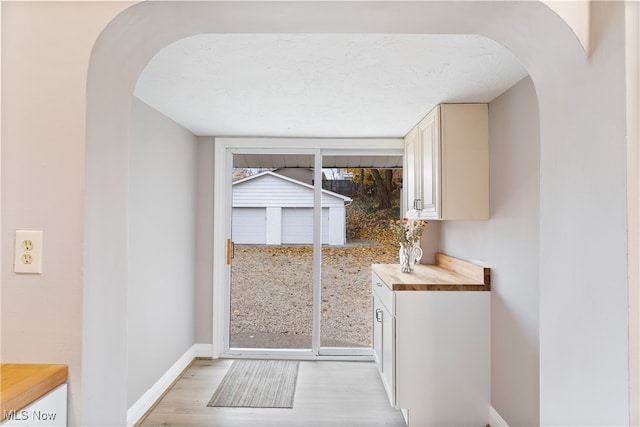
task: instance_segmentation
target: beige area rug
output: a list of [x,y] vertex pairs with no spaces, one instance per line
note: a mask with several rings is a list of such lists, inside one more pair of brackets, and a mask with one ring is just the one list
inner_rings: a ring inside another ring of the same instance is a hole
[[232,364],[207,406],[212,407],[239,407],[262,408],[293,408],[299,361],[271,360],[235,360]]

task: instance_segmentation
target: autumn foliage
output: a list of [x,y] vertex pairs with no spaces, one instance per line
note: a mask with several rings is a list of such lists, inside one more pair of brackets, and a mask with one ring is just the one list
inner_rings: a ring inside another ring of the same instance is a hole
[[353,180],[358,186],[358,196],[362,198],[370,198],[375,199],[377,210],[385,210],[392,209],[399,198],[399,192],[401,188],[402,176],[402,169],[344,169],[353,175]]

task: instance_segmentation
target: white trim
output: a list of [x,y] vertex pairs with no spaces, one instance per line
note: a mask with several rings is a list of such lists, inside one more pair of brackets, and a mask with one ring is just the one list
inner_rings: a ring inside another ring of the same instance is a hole
[[213,263],[213,322],[212,329],[213,357],[218,357],[228,349],[228,327],[230,314],[228,304],[228,282],[231,268],[226,263],[226,239],[231,237],[231,223],[230,214],[226,208],[232,205],[232,197],[230,175],[225,172],[231,170],[232,160],[232,155],[225,145],[215,138],[214,199],[214,237],[213,250],[214,254]]
[[289,360],[312,361],[347,361],[370,362],[375,362],[373,354],[354,355],[352,354],[323,354],[321,349],[319,354],[314,353],[313,350],[288,350],[258,349],[235,349],[231,348],[229,352],[221,355],[221,359],[274,359]]
[[127,426],[130,427],[136,424],[158,400],[196,357],[212,357],[212,344],[195,344],[180,357],[158,381],[137,400],[127,411]]
[[229,307],[228,283],[230,276],[230,269],[226,262],[226,239],[230,238],[231,232],[232,183],[231,174],[227,173],[232,167],[233,154],[248,154],[271,153],[289,154],[293,152],[300,154],[315,154],[319,151],[322,155],[370,155],[374,156],[393,155],[404,155],[404,138],[263,138],[241,137],[216,137],[214,141],[215,150],[214,205],[213,284],[212,357],[216,358],[229,353],[228,327],[230,318]]
[[492,406],[490,406],[489,411],[489,425],[492,427],[509,427],[507,423]]
[[638,238],[640,229],[640,128],[638,124],[638,118],[640,114],[640,100],[638,96],[640,90],[638,82],[640,77],[640,5],[636,2],[627,2],[625,10],[625,37],[626,77],[627,95],[626,99],[627,113],[626,117],[627,129],[627,257],[629,314],[629,347],[629,388],[630,420],[629,425],[640,425],[640,242]]
[[401,409],[401,412],[404,419],[406,425],[408,425],[409,422],[408,417],[408,410],[406,409]]
[[323,239],[322,218],[323,208],[322,201],[323,197],[322,180],[322,157],[321,150],[317,149],[314,154],[314,184],[313,188],[314,192],[313,225],[313,248],[312,271],[313,291],[312,304],[312,348],[315,355],[319,354],[321,342],[320,332],[321,330],[321,260],[322,262],[321,250]]
[[194,344],[192,348],[194,349],[194,357],[197,358],[211,358],[213,357],[213,353],[212,344]]
[[237,153],[248,153],[253,154],[258,153],[255,148],[262,148],[271,153],[288,153],[291,149],[304,154],[313,154],[315,147],[327,151],[327,155],[343,154],[347,151],[360,151],[374,155],[387,155],[391,149],[403,149],[404,138],[301,138],[293,137],[289,138],[275,137],[216,137],[216,144],[221,144]]

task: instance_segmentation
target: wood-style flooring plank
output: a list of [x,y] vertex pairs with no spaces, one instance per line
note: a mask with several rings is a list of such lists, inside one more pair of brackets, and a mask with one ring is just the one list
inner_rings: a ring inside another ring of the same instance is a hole
[[270,408],[211,408],[206,406],[229,367],[232,361],[227,360],[197,360],[176,383],[140,425],[151,426],[279,427],[406,427],[401,413],[390,406],[375,365],[369,362],[301,361],[298,376],[294,405],[292,409]]

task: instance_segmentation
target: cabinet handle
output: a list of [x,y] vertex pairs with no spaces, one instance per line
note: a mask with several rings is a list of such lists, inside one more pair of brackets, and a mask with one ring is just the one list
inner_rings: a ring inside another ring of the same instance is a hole
[[376,309],[375,316],[377,322],[382,322],[383,317],[383,313],[381,309]]
[[381,287],[382,287],[382,283],[380,282],[376,282],[376,286]]
[[422,210],[422,200],[420,199],[415,199],[414,202],[414,209],[419,211]]

